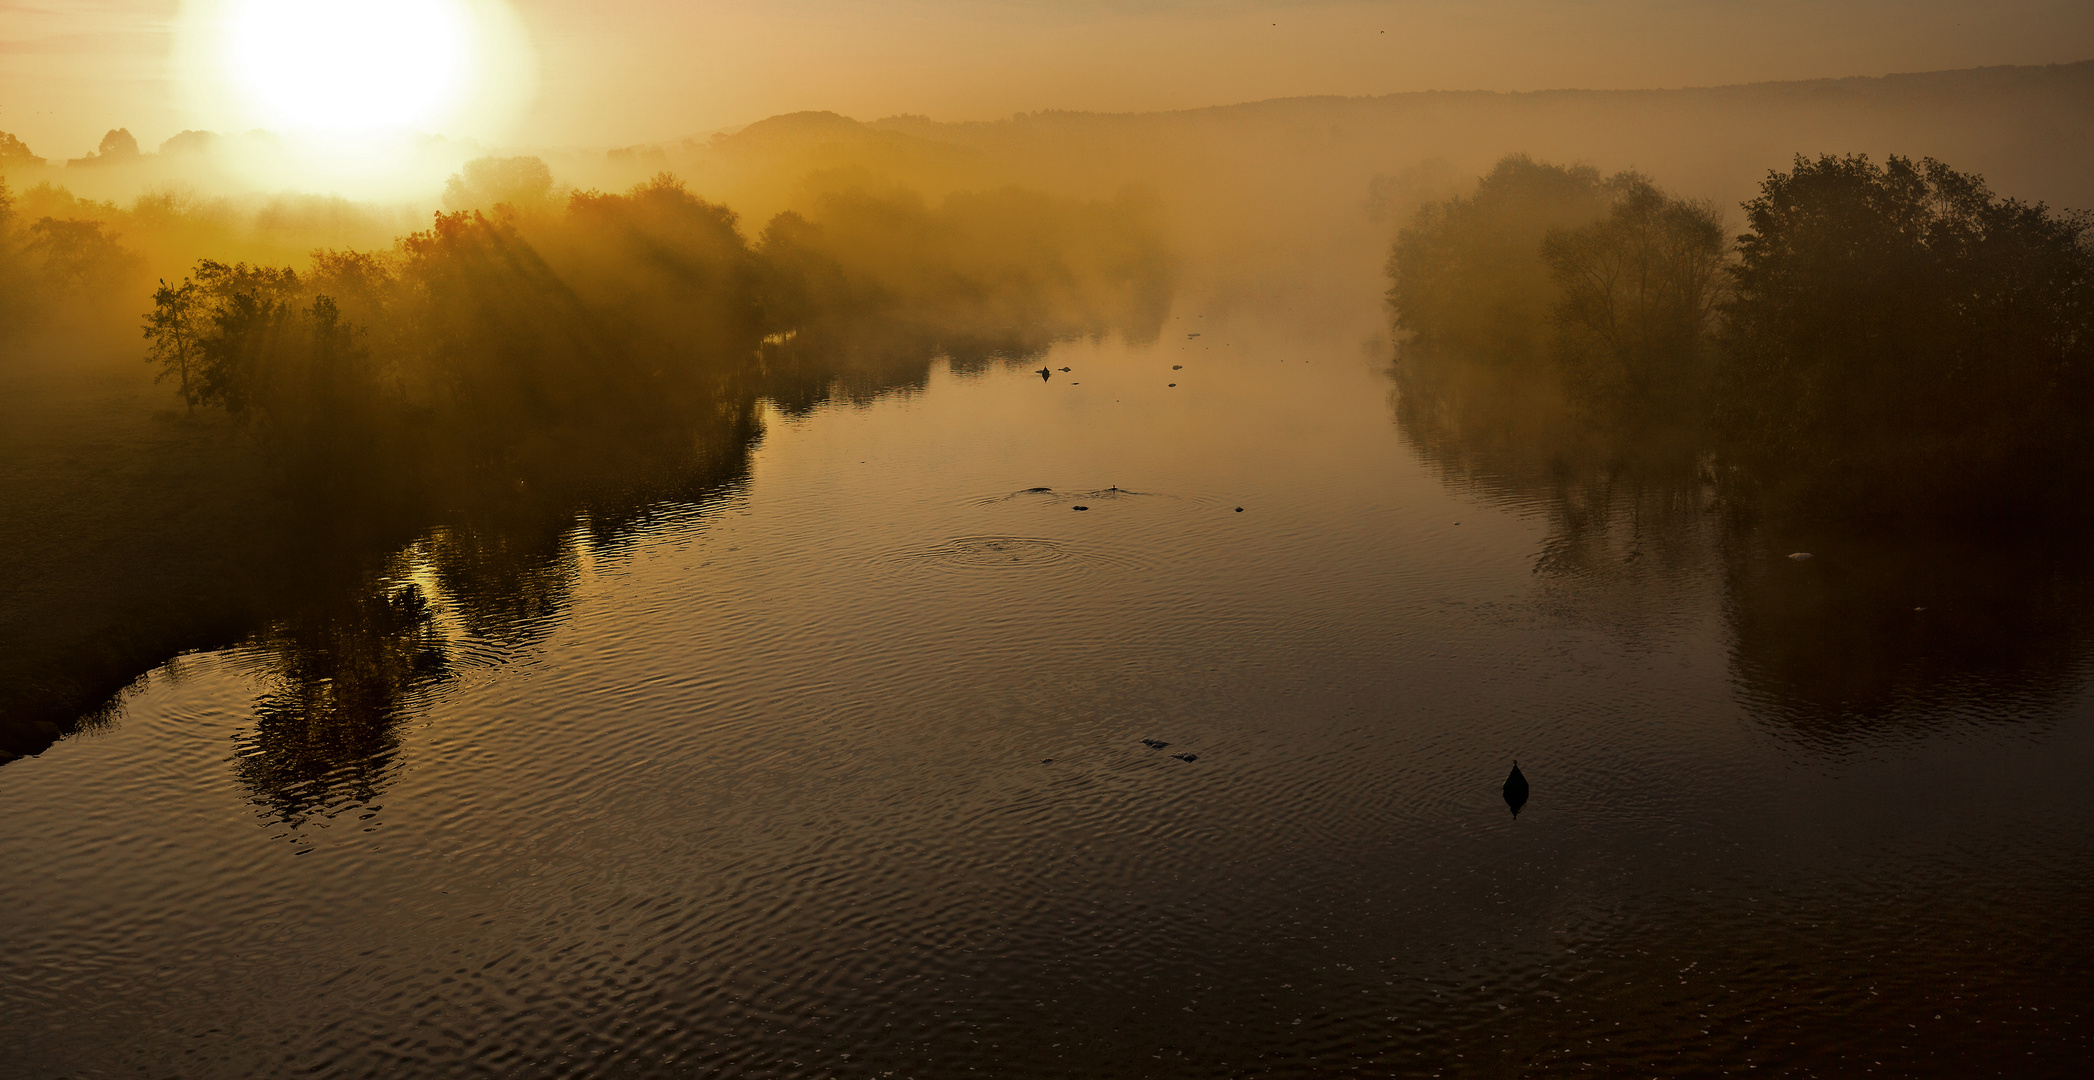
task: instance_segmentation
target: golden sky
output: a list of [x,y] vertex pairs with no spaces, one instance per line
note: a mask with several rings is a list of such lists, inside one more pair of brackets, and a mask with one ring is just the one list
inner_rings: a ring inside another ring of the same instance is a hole
[[[1310,94],[1363,95],[1415,90],[1667,87],[2094,59],[2094,5],[2081,0],[1996,0],[1990,3],[1869,0],[1385,0],[1381,2],[1112,0],[714,0],[455,0],[511,13],[527,45],[503,46],[529,79],[511,79],[505,107],[450,119],[450,133],[524,145],[619,145],[705,133],[792,110],[827,109],[866,119],[905,112],[943,119],[985,119],[1044,109],[1141,111]],[[200,91],[197,67],[183,50],[204,10],[235,0],[0,0],[0,129],[16,133],[47,158],[80,156],[110,127],[128,126],[146,149],[184,128],[232,130],[254,125],[255,111]],[[328,6],[338,0],[245,0]]]

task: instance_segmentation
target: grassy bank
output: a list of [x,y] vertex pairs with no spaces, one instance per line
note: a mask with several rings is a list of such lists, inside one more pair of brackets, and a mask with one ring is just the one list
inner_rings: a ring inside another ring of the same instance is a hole
[[186,416],[153,379],[128,338],[57,332],[9,345],[0,354],[0,558],[0,752],[10,756],[41,751],[78,717],[96,710],[151,666],[176,653],[236,640],[252,626],[262,596],[280,590],[291,565],[284,532],[288,509],[257,447],[220,413]]

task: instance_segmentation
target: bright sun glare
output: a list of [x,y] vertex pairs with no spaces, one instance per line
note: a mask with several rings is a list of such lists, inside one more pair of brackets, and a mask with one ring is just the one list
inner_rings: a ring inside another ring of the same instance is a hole
[[236,0],[226,12],[224,62],[232,79],[255,110],[283,127],[343,132],[439,127],[466,102],[479,65],[472,12],[457,0]]

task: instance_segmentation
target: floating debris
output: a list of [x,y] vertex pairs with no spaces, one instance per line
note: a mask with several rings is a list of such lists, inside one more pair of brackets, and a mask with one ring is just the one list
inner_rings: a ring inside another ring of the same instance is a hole
[[1193,762],[1197,760],[1198,755],[1187,753],[1185,754],[1172,755],[1175,759],[1187,762]]
[[1806,561],[1813,558],[1812,553],[1806,552],[1795,552],[1786,557],[1792,561]]
[[1244,512],[1244,508],[1240,506],[1234,508],[1234,512],[1240,513]]
[[1140,740],[1142,744],[1153,749],[1161,749],[1167,747],[1169,743],[1161,740],[1145,738]]
[[1187,334],[1188,339],[1192,339],[1197,338],[1201,336],[1201,334],[1197,332]]
[[1171,370],[1181,370],[1184,365],[1173,365]]
[[1051,369],[1044,367],[1037,370],[1036,373],[1041,375],[1043,382],[1048,380],[1051,376]]
[[1177,384],[1173,382],[1174,383],[1167,384],[1171,387],[1175,387]]
[[1051,487],[1041,486],[1026,488],[1026,491],[1030,493],[1043,493],[1052,491]]
[[1076,505],[1072,506],[1072,510],[1079,511],[1086,511],[1090,508],[1085,505]]

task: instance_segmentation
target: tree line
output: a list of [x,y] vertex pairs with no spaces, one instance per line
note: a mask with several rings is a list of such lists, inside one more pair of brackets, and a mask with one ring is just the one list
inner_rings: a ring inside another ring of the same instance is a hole
[[1929,159],[1799,156],[1788,171],[1772,171],[1744,208],[1746,231],[1733,240],[1716,205],[1667,194],[1646,176],[1542,163],[1517,155],[1504,159],[1467,195],[1425,205],[1398,235],[1388,261],[1391,312],[1407,337],[1406,364],[1476,366],[1504,384],[1553,382],[1595,428],[1689,444],[1729,492],[1756,500],[1904,515],[1974,514],[2079,508],[2094,475],[2094,215],[1999,197],[1980,178]]
[[447,187],[447,210],[383,251],[315,250],[304,269],[202,259],[180,281],[161,280],[142,322],[149,357],[188,410],[220,410],[263,438],[306,486],[333,493],[362,482],[398,486],[407,478],[516,480],[571,471],[578,449],[599,460],[658,445],[747,438],[759,395],[806,407],[855,372],[905,380],[937,355],[1026,354],[1059,337],[1115,331],[1152,338],[1162,322],[1169,272],[1157,207],[1137,195],[1093,203],[1016,190],[954,195],[934,206],[911,192],[836,191],[774,218],[750,241],[733,211],[699,197],[666,172],[623,193],[557,192],[543,163],[530,158],[475,161]]

